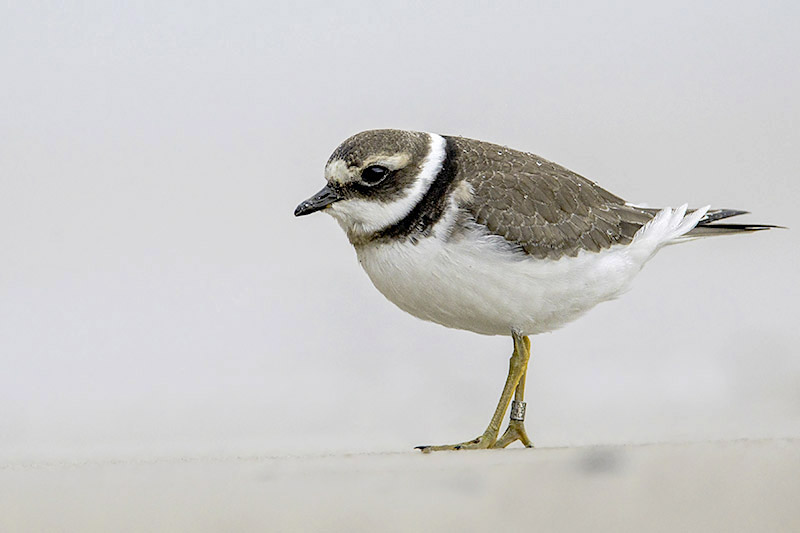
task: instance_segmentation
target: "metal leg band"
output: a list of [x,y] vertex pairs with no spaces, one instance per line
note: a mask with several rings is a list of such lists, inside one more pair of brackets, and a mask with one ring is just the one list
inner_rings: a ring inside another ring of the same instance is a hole
[[510,420],[519,421],[523,422],[525,419],[526,406],[526,402],[518,402],[514,400],[511,402],[510,411]]

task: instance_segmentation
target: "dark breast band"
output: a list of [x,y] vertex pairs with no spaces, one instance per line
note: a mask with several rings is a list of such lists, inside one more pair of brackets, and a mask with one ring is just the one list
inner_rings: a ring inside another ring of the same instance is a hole
[[450,137],[444,136],[445,142],[445,157],[439,171],[428,189],[420,200],[405,217],[396,223],[373,234],[368,241],[381,241],[411,239],[414,243],[418,238],[430,235],[432,228],[441,218],[445,212],[448,203],[449,193],[452,189],[456,180],[457,170],[457,152],[454,142]]

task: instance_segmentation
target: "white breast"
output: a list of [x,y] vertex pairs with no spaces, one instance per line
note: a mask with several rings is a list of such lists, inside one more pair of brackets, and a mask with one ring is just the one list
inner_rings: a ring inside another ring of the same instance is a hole
[[501,238],[474,230],[459,238],[446,240],[435,234],[414,244],[409,241],[371,244],[356,247],[359,261],[378,290],[401,309],[417,317],[449,327],[468,330],[487,335],[508,335],[513,328],[527,335],[551,331],[575,319],[599,303],[621,295],[647,260],[662,246],[695,226],[697,216],[684,217],[684,211],[666,209],[640,231],[631,245],[619,245],[598,253],[582,252],[576,257],[564,257],[558,260],[533,259],[522,254],[513,254]]

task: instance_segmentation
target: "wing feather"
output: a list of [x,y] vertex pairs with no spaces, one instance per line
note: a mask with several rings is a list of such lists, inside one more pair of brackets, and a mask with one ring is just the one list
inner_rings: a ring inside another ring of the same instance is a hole
[[530,255],[539,258],[559,258],[565,256],[576,256],[580,250],[598,252],[613,245],[630,243],[635,233],[654,216],[654,211],[633,206],[587,179],[563,167],[532,154],[517,151],[484,142],[454,137],[453,141],[459,149],[458,166],[459,177],[469,183],[473,194],[464,206],[478,223],[485,225],[490,232],[503,237],[511,243],[517,245]]

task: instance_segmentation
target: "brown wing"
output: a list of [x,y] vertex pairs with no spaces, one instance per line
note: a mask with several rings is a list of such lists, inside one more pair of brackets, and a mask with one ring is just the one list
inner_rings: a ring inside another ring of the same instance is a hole
[[625,201],[572,171],[537,156],[470,139],[452,138],[458,149],[458,174],[472,186],[472,199],[464,206],[480,224],[485,225],[490,231],[521,247],[528,254],[534,257],[555,259],[565,256],[576,256],[580,250],[598,252],[613,245],[630,243],[635,233],[654,216],[653,212],[626,205]]

